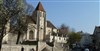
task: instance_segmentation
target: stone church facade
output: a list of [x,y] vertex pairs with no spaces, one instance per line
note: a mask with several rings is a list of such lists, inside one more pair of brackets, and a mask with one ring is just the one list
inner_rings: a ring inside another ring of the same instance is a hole
[[[53,41],[57,43],[66,43],[67,38],[62,36],[63,37],[59,37],[57,33],[59,32],[55,26],[49,21],[46,20],[46,12],[43,7],[41,3],[40,1],[37,6],[33,12],[31,16],[27,16],[27,24],[28,22],[27,27],[27,31],[23,34],[20,35],[19,40],[17,45],[16,43],[18,36],[18,34],[17,33],[13,33],[9,31],[10,27],[10,25],[9,20],[6,26],[7,27],[6,31],[6,35],[4,36],[2,44],[3,44],[2,47],[2,51],[23,51],[21,50],[26,51],[43,51],[43,49],[44,49],[48,46],[46,42],[53,42]],[[55,36],[51,34],[57,34]]]

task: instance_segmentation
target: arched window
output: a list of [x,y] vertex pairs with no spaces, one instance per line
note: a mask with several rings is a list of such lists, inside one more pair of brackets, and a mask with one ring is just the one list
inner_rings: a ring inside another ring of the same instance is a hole
[[29,39],[34,39],[34,31],[31,30],[29,33]]

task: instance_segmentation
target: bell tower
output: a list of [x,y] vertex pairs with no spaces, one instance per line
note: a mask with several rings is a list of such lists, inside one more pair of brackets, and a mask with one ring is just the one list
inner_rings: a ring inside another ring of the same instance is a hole
[[37,17],[36,15],[37,19],[36,23],[37,25],[37,37],[39,41],[41,41],[45,40],[45,35],[46,27],[45,29],[46,25],[45,27],[46,17],[46,13],[41,3],[42,2],[39,2],[35,10],[36,12]]

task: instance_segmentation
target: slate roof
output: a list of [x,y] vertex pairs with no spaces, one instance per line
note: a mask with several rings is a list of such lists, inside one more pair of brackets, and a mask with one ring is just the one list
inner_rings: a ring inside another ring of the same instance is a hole
[[100,26],[96,26],[94,30],[94,35],[96,33],[100,33]]
[[49,21],[47,21],[47,27],[58,29]]
[[35,10],[36,10],[44,11],[45,13],[45,11],[41,3],[42,2],[39,2]]
[[30,16],[27,16],[27,23],[35,23],[36,25],[36,21]]

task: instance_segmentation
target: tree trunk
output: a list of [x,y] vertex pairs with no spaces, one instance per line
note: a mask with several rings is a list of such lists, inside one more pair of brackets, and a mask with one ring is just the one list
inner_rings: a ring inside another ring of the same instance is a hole
[[1,51],[2,46],[3,34],[4,34],[5,24],[3,24],[2,27],[0,37],[0,51]]
[[18,44],[21,34],[21,32],[19,30],[18,33],[16,44]]

